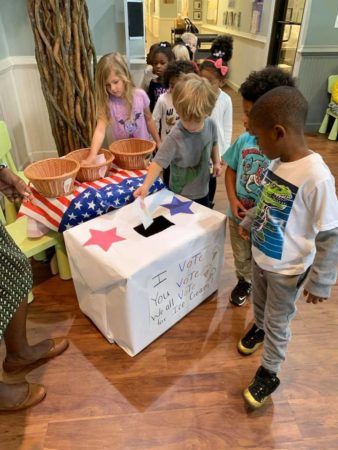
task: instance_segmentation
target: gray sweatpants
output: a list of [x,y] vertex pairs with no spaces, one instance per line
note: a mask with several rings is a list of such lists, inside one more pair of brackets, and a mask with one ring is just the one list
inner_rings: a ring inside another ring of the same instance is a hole
[[252,293],[255,321],[257,327],[265,331],[264,344],[262,358],[262,365],[267,369],[277,373],[282,362],[285,358],[286,349],[291,336],[290,323],[297,311],[295,303],[301,291],[301,287],[307,275],[308,271],[299,275],[289,276],[263,270],[253,260],[252,265]]

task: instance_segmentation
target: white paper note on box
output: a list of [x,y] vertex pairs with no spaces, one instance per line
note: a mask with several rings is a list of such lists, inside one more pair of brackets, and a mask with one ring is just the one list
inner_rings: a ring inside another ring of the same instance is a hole
[[142,197],[138,197],[134,202],[135,207],[137,211],[137,214],[141,221],[141,222],[146,230],[153,222],[153,219]]

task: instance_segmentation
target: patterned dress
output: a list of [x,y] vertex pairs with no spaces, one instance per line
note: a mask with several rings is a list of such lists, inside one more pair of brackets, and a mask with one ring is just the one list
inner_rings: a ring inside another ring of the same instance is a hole
[[21,251],[6,231],[3,225],[0,222],[0,342],[11,319],[20,305],[21,301],[26,298],[32,287],[32,272],[30,263],[26,257]]

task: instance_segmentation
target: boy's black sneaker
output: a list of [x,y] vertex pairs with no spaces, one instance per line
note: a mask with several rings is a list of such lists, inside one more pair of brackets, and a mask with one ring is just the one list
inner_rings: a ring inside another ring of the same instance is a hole
[[243,338],[239,341],[237,347],[239,352],[244,355],[249,355],[255,352],[262,344],[264,340],[264,336],[265,334],[264,330],[260,329],[254,324],[253,325]]
[[280,383],[280,381],[276,373],[264,368],[261,365],[257,371],[255,376],[248,387],[244,390],[243,395],[245,400],[251,407],[256,409],[262,406],[266,401],[271,394],[276,390]]
[[230,302],[236,306],[240,307],[241,306],[245,303],[247,299],[251,292],[252,288],[251,283],[247,282],[243,279],[239,279],[237,284],[230,294]]

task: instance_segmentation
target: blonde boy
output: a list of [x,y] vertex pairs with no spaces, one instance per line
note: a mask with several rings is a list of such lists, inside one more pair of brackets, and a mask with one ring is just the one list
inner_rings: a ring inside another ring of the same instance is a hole
[[221,168],[217,142],[217,128],[213,120],[209,117],[214,107],[216,100],[216,94],[208,81],[194,74],[189,74],[182,77],[176,84],[172,94],[173,98],[173,104],[178,114],[180,119],[160,147],[153,161],[149,167],[148,173],[143,185],[135,191],[134,197],[140,196],[145,197],[148,193],[150,187],[163,170],[170,165],[170,174],[169,187],[174,192],[180,194],[205,206],[210,206],[208,191],[209,191],[209,162],[211,157],[213,164],[213,171],[215,176],[220,176]]

